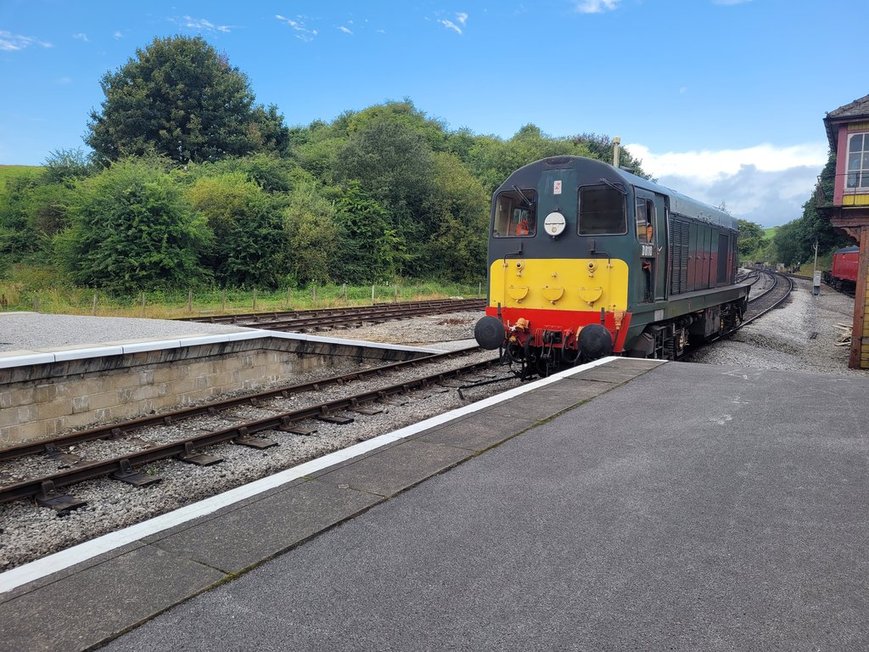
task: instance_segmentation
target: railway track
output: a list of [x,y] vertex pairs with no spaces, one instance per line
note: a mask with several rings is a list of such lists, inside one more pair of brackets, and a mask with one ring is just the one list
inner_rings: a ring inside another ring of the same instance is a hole
[[[264,450],[276,445],[281,432],[303,435],[314,434],[316,427],[309,424],[317,421],[345,425],[353,422],[356,415],[372,415],[382,412],[396,397],[457,378],[478,374],[497,363],[497,358],[461,364],[446,370],[429,371],[407,379],[357,391],[352,388],[354,383],[374,377],[386,377],[400,371],[434,366],[448,360],[456,361],[479,349],[466,349],[349,373],[311,382],[269,390],[257,394],[75,433],[49,441],[21,446],[0,452],[0,504],[24,498],[34,498],[39,505],[50,507],[62,515],[82,506],[85,502],[63,492],[64,488],[89,480],[106,477],[137,486],[147,486],[159,482],[160,478],[142,469],[148,464],[173,458],[199,466],[207,466],[222,460],[204,450],[208,447],[227,442]],[[94,462],[70,453],[71,449],[96,440],[116,442],[122,450]],[[143,429],[169,425],[182,426],[184,437],[165,443],[155,444],[137,436]],[[19,478],[15,465],[16,460],[39,454],[46,463],[59,467],[55,471]],[[288,401],[307,393],[319,393],[327,387],[340,387],[349,389],[338,398],[308,401],[302,406],[288,405]],[[269,414],[255,419],[239,419],[230,412],[240,406],[252,407]],[[205,428],[192,420],[198,417],[213,417],[221,426]],[[492,374],[479,382],[492,383]]]
[[[271,389],[246,396],[76,432],[47,441],[22,445],[0,451],[0,504],[24,498],[34,498],[40,504],[64,513],[85,504],[60,490],[74,484],[105,476],[137,486],[146,486],[158,482],[160,478],[141,471],[142,467],[156,461],[174,458],[196,465],[210,465],[220,460],[203,449],[226,442],[265,450],[279,443],[273,438],[284,432],[304,435],[311,434],[315,430],[302,422],[320,421],[349,425],[354,419],[345,413],[377,414],[393,397],[464,375],[477,373],[498,363],[497,358],[456,367],[450,370],[418,375],[413,380],[384,385],[358,392],[350,391],[340,398],[312,403],[291,409],[274,404],[306,393],[318,392],[329,386],[351,386],[355,382],[374,377],[382,377],[401,370],[428,366],[465,355],[475,348],[452,352],[352,372],[310,382]],[[260,419],[245,420],[230,416],[233,425],[213,428],[193,427],[181,439],[156,445],[143,440],[141,446],[129,444],[142,430],[170,425],[184,427],[198,417],[220,417],[237,407],[261,408],[271,413]],[[773,281],[768,288],[751,299],[746,317],[740,326],[716,337],[712,341],[728,336],[780,305],[792,291],[793,283],[789,278],[767,272]],[[126,451],[93,462],[72,450],[96,440],[127,442]],[[54,472],[21,478],[14,469],[14,461],[34,455],[60,468]],[[491,377],[479,384],[492,382]],[[455,301],[449,304],[455,311]]]
[[409,318],[422,315],[439,314],[468,310],[482,310],[485,306],[484,299],[446,299],[438,300],[389,304],[376,304],[372,306],[315,309],[309,310],[219,315],[196,318],[185,318],[184,321],[231,324],[268,330],[303,332],[310,330],[323,330],[340,326],[355,326]]
[[752,284],[758,281],[762,274],[771,280],[771,284],[749,299],[748,308],[741,323],[734,328],[707,339],[706,345],[732,335],[754,321],[758,319],[770,311],[781,306],[787,299],[793,290],[794,284],[793,279],[787,276],[773,272],[759,272]]
[[764,272],[764,274],[771,278],[772,282],[765,290],[749,300],[749,306],[740,328],[752,322],[771,310],[780,306],[789,296],[793,290],[794,284],[793,279],[784,275],[772,272]]

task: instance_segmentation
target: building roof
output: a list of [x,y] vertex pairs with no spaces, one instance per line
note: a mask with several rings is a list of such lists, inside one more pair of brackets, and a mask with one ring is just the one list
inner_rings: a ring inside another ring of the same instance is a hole
[[834,152],[836,149],[836,131],[832,125],[852,122],[856,120],[865,118],[869,119],[869,94],[827,113],[824,121],[830,146]]

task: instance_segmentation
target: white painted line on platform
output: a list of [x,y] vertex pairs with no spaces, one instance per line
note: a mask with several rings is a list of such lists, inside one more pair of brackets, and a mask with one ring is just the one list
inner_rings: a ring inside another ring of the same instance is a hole
[[313,473],[360,456],[394,442],[505,401],[617,359],[617,357],[607,357],[553,375],[406,427],[371,439],[296,466],[292,468],[247,484],[112,533],[107,534],[26,564],[0,574],[0,593],[4,593],[105,553],[223,508]]

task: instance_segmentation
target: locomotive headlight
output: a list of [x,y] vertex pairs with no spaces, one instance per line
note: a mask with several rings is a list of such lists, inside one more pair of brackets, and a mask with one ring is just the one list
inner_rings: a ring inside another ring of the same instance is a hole
[[554,211],[545,216],[543,224],[544,230],[549,236],[556,237],[560,235],[564,232],[566,225],[565,217],[560,212]]

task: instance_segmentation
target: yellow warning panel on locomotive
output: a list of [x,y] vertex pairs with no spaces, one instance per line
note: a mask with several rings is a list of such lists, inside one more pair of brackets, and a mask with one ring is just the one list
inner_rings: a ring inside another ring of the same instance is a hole
[[490,269],[490,306],[515,307],[589,311],[604,308],[608,311],[626,310],[628,301],[628,267],[624,260],[599,258],[589,259],[532,259],[502,258],[493,262]]

